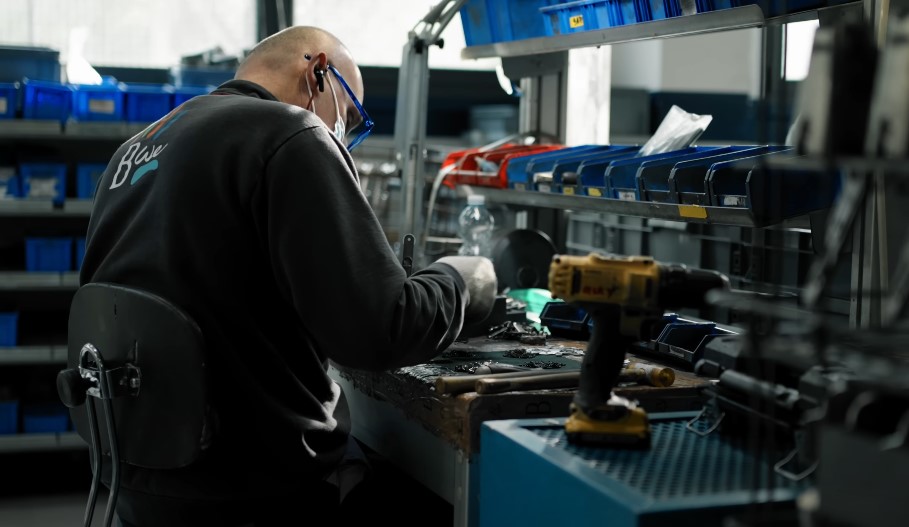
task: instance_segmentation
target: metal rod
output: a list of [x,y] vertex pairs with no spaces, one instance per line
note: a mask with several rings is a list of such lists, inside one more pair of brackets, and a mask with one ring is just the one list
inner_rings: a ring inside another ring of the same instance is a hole
[[107,527],[111,526],[114,513],[119,492],[120,478],[120,460],[117,435],[113,416],[112,393],[110,387],[107,383],[106,371],[103,367],[99,367],[99,373],[100,383],[102,387],[102,394],[109,442],[112,462],[112,481],[105,516],[104,525]]

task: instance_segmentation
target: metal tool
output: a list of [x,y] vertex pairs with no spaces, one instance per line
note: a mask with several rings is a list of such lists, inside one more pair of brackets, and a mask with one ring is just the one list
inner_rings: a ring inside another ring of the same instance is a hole
[[412,274],[413,266],[413,255],[415,239],[411,233],[404,236],[402,250],[402,266],[406,273],[407,278]]
[[549,283],[553,295],[587,310],[593,320],[593,331],[582,363],[579,387],[571,406],[571,414],[565,424],[568,440],[577,443],[649,447],[651,435],[649,421],[645,412],[633,403],[612,393],[621,373],[626,351],[634,342],[648,338],[651,326],[659,321],[667,309],[694,308],[706,306],[705,296],[708,291],[719,288],[729,289],[728,279],[719,272],[686,268],[681,265],[659,263],[648,257],[625,257],[592,253],[586,257],[556,255],[551,264]]
[[[558,371],[543,369],[530,369],[522,371],[454,376],[441,376],[436,379],[435,387],[437,394],[454,394],[474,391],[485,394],[540,389],[573,388],[578,386],[580,378],[580,370]],[[639,363],[633,363],[621,371],[618,379],[619,383],[633,382],[656,387],[668,387],[674,383],[675,375],[673,369]]]

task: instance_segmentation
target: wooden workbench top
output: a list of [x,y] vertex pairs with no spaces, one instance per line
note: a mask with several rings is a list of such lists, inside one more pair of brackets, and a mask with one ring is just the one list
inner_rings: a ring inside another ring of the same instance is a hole
[[[579,369],[586,342],[548,338],[544,345],[525,345],[516,341],[494,340],[480,337],[454,344],[440,356],[428,363],[387,372],[366,372],[335,366],[343,378],[368,396],[385,401],[401,409],[409,419],[416,420],[431,432],[445,439],[463,451],[472,454],[478,451],[480,424],[485,420],[551,417],[566,417],[575,389],[540,390],[481,395],[473,391],[456,395],[440,395],[435,392],[435,380],[440,376],[470,374],[472,369],[488,361],[551,369],[555,372]],[[710,380],[675,368],[676,376],[673,386],[664,388],[627,384],[616,387],[615,393],[637,401],[647,412],[699,410],[703,404],[699,396],[700,389]],[[659,364],[651,359],[628,353],[629,360],[648,364]]]

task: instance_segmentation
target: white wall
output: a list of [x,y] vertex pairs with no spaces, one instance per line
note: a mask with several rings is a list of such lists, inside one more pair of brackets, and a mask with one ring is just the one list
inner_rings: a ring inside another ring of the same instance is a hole
[[613,86],[643,88],[653,91],[744,93],[756,99],[760,94],[761,64],[761,32],[758,28],[624,44],[613,45]]
[[[334,0],[330,5],[323,0],[294,0],[294,24],[319,26],[335,34],[351,51],[356,61],[361,65],[398,67],[401,63],[402,49],[407,40],[408,33],[414,26],[440,0]],[[445,42],[444,48],[432,47],[429,56],[430,68],[449,69],[476,69],[493,70],[499,59],[461,60],[460,53],[465,44],[460,16],[456,15],[441,35]]]
[[179,63],[180,56],[193,54],[219,46],[230,54],[237,54],[255,42],[255,10],[253,0],[1,0],[0,5],[0,44],[35,45],[50,47],[61,51],[61,60],[66,60],[71,30],[85,27],[90,35],[84,46],[84,57],[93,65],[120,66],[166,67]]

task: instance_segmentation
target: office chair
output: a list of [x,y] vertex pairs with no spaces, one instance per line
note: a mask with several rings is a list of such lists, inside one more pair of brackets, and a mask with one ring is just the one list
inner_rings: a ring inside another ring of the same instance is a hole
[[[93,479],[84,519],[85,527],[91,524],[101,476],[102,459],[112,463],[112,477],[104,524],[111,526],[119,490],[121,463],[152,469],[175,469],[192,463],[205,447],[210,435],[210,427],[207,422],[208,396],[205,374],[204,345],[200,330],[193,320],[173,304],[149,292],[114,284],[92,283],[81,287],[75,294],[69,315],[67,368],[57,375],[57,387],[60,398],[68,407],[77,432],[90,446]],[[104,414],[105,428],[98,429],[98,413]]]

